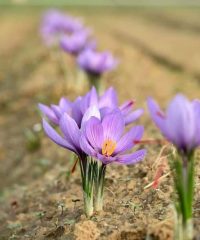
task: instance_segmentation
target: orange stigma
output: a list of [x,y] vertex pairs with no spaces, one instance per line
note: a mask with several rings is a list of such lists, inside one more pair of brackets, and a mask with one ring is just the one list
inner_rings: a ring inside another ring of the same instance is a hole
[[110,156],[112,155],[116,148],[116,144],[117,145],[115,141],[111,140],[107,139],[109,140],[105,140],[102,146],[102,154],[109,157]]

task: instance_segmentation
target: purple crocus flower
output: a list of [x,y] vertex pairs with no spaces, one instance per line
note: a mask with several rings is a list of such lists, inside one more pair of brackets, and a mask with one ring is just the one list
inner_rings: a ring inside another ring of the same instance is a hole
[[170,103],[166,111],[166,113],[162,112],[156,102],[151,98],[148,99],[148,107],[152,118],[155,123],[165,137],[176,146],[179,150],[185,152],[183,153],[188,153],[200,145],[200,100],[195,100],[190,102],[187,98],[180,94],[178,94]]
[[107,71],[109,71],[113,69],[117,66],[118,62],[112,55],[110,52],[98,52],[92,49],[87,49],[80,53],[80,54],[77,59],[77,62],[80,68],[91,74],[95,75],[99,75]]
[[133,127],[130,131],[123,135],[124,130],[125,126],[124,118],[122,114],[119,110],[115,110],[110,114],[106,115],[102,121],[95,117],[91,117],[85,124],[81,137],[80,141],[80,145],[83,151],[90,156],[99,159],[103,164],[107,164],[115,162],[121,164],[134,164],[142,160],[146,153],[146,149],[139,150],[133,153],[127,154],[123,154],[134,146],[134,142],[138,141],[142,138],[144,127],[140,126]]
[[53,123],[57,125],[59,124],[59,121],[62,115],[65,113],[69,114],[76,122],[79,127],[81,127],[81,123],[84,115],[90,106],[94,106],[98,108],[100,112],[101,120],[109,113],[111,113],[114,109],[119,108],[123,115],[126,125],[130,124],[139,118],[143,113],[143,109],[138,109],[134,111],[133,110],[134,101],[131,100],[126,102],[119,107],[118,102],[117,94],[113,87],[111,87],[106,91],[105,91],[103,95],[99,97],[95,88],[93,87],[85,96],[79,97],[73,102],[68,101],[66,98],[61,98],[61,99],[58,105],[52,104],[50,107],[41,103],[38,105],[40,110],[43,114],[45,116]]
[[117,108],[121,111],[124,118],[125,124],[127,125],[135,121],[142,115],[144,110],[140,108],[134,111],[133,110],[134,101],[131,100],[126,102],[120,106],[119,106],[117,94],[113,87],[111,87],[103,93],[102,97],[98,95],[96,90],[94,86],[92,88],[84,97],[80,97],[74,102],[72,111],[72,115],[76,120],[79,126],[82,120],[82,118],[87,109],[92,106],[96,106],[99,110],[100,111],[101,119],[103,119],[107,114],[112,112],[113,110]]
[[89,38],[90,32],[88,29],[82,29],[84,30],[77,31],[70,35],[64,35],[61,39],[60,43],[61,47],[64,51],[69,53],[75,55],[79,54],[83,49],[88,48],[86,47],[93,48],[94,46],[94,42],[90,42]]
[[63,13],[57,10],[48,10],[44,15],[42,21],[40,32],[42,37],[44,41],[47,46],[51,46],[55,45],[59,43],[61,37],[65,34],[71,34],[75,31],[77,31],[83,28],[83,25],[81,21]]

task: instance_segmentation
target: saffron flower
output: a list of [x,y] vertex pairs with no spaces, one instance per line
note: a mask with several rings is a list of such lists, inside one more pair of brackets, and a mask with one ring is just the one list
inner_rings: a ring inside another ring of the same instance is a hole
[[71,16],[64,14],[64,13],[57,10],[49,10],[43,15],[40,32],[45,44],[48,46],[54,46],[58,45],[61,37],[65,34],[70,34],[83,28],[83,26],[82,22],[78,19],[74,18]]
[[110,71],[114,69],[118,65],[118,61],[114,58],[110,52],[98,52],[93,49],[89,48],[91,49],[86,49],[80,53],[77,59],[77,63],[79,67],[87,73],[88,79],[90,86],[94,86],[96,87],[99,92],[100,90],[100,79],[102,74],[108,71]]
[[84,133],[81,138],[80,143],[81,147],[88,155],[98,159],[104,164],[114,163],[123,164],[134,164],[143,159],[146,152],[146,150],[140,150],[130,154],[125,154],[123,153],[131,149],[134,145],[134,141],[140,141],[142,137],[144,130],[142,126],[138,126],[134,127],[124,135],[123,134],[125,127],[125,123],[124,118],[122,114],[119,110],[114,110],[113,113],[106,115],[102,121],[96,117],[92,117],[85,123]]
[[112,55],[110,52],[98,52],[94,50],[90,49],[87,49],[81,53],[78,57],[77,62],[80,68],[81,68],[87,72],[94,75],[100,75],[105,72],[109,71],[113,69],[117,66],[118,62]]
[[200,113],[200,101],[196,100],[190,102],[187,98],[180,94],[171,101],[165,113],[161,110],[155,101],[151,98],[148,99],[148,107],[152,118],[155,123],[160,129],[163,135],[171,142],[181,151],[187,154],[200,145],[200,123],[199,119]]
[[95,200],[94,205],[96,211],[101,211],[103,207],[103,198],[104,186],[106,170],[106,166],[111,163],[124,164],[126,165],[135,164],[143,159],[146,153],[146,149],[142,149],[128,154],[124,154],[128,151],[134,146],[134,142],[138,142],[142,137],[144,129],[143,126],[135,126],[129,131],[123,135],[125,127],[125,123],[124,118],[122,114],[118,108],[111,113],[105,116],[102,121],[96,117],[92,117],[87,121],[83,130],[80,141],[80,145],[83,151],[94,159],[98,159],[93,169],[95,178],[94,177],[95,189]]
[[200,146],[200,100],[189,101],[187,98],[180,94],[178,94],[170,103],[165,113],[162,111],[160,109],[156,102],[151,98],[148,99],[148,107],[152,118],[155,123],[160,129],[162,133],[170,142],[174,144],[177,150],[176,154],[172,154],[170,164],[174,180],[174,184],[175,190],[177,194],[177,198],[178,204],[175,204],[177,213],[177,219],[175,229],[175,239],[180,240],[184,239],[187,240],[193,240],[193,231],[192,210],[194,190],[195,156],[195,149]]
[[[101,210],[103,205],[103,187],[107,163],[116,162],[120,164],[132,164],[143,159],[146,150],[139,150],[132,154],[123,154],[134,146],[134,141],[137,142],[141,139],[143,132],[143,126],[138,126],[133,128],[123,136],[121,136],[126,124],[126,119],[130,120],[130,114],[132,118],[132,121],[137,119],[139,116],[137,111],[132,111],[133,102],[130,101],[118,107],[117,95],[113,88],[108,89],[102,96],[98,95],[94,86],[84,97],[78,97],[73,103],[64,98],[61,99],[58,105],[50,105],[50,107],[43,104],[39,104],[39,107],[43,114],[49,121],[49,122],[43,117],[43,127],[46,134],[51,140],[60,146],[69,150],[75,153],[79,161],[82,180],[82,184],[85,210],[86,216],[91,216],[93,213],[93,192],[95,191],[96,195],[95,200],[95,210]],[[99,149],[95,148],[96,137],[92,138],[93,131],[99,130],[100,126],[103,133],[99,133],[99,137],[102,142],[98,142]],[[90,153],[88,146],[84,147],[85,144],[88,144],[95,154]],[[51,124],[51,123],[59,127],[58,132]],[[114,135],[114,130],[119,133]],[[121,127],[116,131],[117,126]]]
[[60,45],[62,49],[66,52],[76,56],[77,55],[86,48],[95,48],[96,45],[94,41],[90,41],[89,39],[90,31],[86,29],[81,29],[83,30],[77,31],[75,32],[70,35],[65,35],[62,37],[61,38]]
[[135,103],[132,99],[119,106],[117,94],[113,87],[111,87],[104,92],[101,96],[99,96],[94,86],[85,96],[79,97],[72,102],[63,97],[60,100],[58,105],[52,104],[49,106],[39,103],[38,106],[40,110],[43,114],[52,124],[58,125],[61,117],[65,112],[74,119],[80,128],[83,116],[89,107],[95,106],[100,110],[101,119],[107,114],[112,112],[114,108],[119,108],[122,113],[124,117],[125,124],[127,125],[135,121],[142,115],[144,110],[140,108],[134,111],[133,112],[133,108]]

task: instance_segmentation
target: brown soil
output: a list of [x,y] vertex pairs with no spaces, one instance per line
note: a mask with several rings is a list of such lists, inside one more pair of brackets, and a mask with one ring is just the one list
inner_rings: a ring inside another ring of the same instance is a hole
[[[173,221],[174,211],[171,199],[173,193],[171,177],[166,163],[163,175],[167,174],[160,183],[157,189],[148,186],[153,180],[160,165],[167,162],[167,151],[162,152],[162,159],[159,155],[163,146],[148,145],[148,155],[143,162],[134,166],[122,166],[112,165],[108,166],[106,180],[104,212],[95,214],[90,220],[84,216],[79,169],[70,175],[70,170],[73,164],[67,151],[53,144],[41,131],[38,133],[33,131],[33,126],[41,121],[37,108],[37,102],[55,103],[63,93],[72,100],[78,95],[87,92],[86,88],[80,90],[73,82],[73,66],[68,57],[63,56],[66,66],[70,66],[70,74],[66,82],[55,55],[44,47],[38,35],[39,18],[41,9],[0,9],[0,25],[1,29],[0,38],[0,112],[0,174],[1,178],[0,187],[0,240],[15,239],[48,239],[107,240],[173,239]],[[114,72],[104,76],[103,82],[106,87],[112,85],[118,90],[120,102],[130,99],[137,99],[137,107],[146,107],[145,101],[147,96],[153,96],[164,106],[169,99],[177,92],[181,92],[192,98],[199,97],[200,65],[200,48],[199,41],[200,15],[198,10],[187,10],[126,10],[116,9],[92,11],[88,9],[76,10],[72,9],[73,14],[83,17],[89,26],[93,28],[101,49],[110,49],[121,61],[119,68]],[[196,189],[194,207],[194,217],[196,240],[200,234],[200,174],[200,164],[197,160],[197,168]],[[146,128],[145,137],[160,137],[159,133],[154,126],[147,113],[141,118],[141,122]],[[30,130],[33,134],[33,138],[29,136]]]

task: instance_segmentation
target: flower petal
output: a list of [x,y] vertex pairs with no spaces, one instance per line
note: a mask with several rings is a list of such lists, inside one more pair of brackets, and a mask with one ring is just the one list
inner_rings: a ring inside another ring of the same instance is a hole
[[109,164],[115,162],[117,158],[116,157],[108,156],[110,157],[101,154],[99,153],[98,152],[96,158],[101,161],[101,162],[105,164]]
[[130,100],[131,101],[126,101],[124,104],[119,107],[122,112],[124,115],[128,114],[131,110],[134,104],[134,101]]
[[98,104],[98,97],[95,87],[92,87],[92,88],[82,99],[80,103],[80,107],[82,114],[86,114],[85,113],[89,107],[94,106],[96,106],[97,108]]
[[168,133],[168,138],[178,147],[185,150],[189,150],[192,146],[193,140],[194,139],[196,134],[195,129],[195,115],[193,109],[192,103],[187,100],[184,96],[179,94],[171,101],[167,110],[167,114],[166,125]]
[[84,96],[83,96],[80,102],[80,109],[83,115],[85,113],[90,106],[89,107],[90,99],[90,92],[89,92]]
[[91,91],[90,89],[90,93],[89,106],[94,106],[92,105],[98,106],[98,97],[97,92],[95,87],[92,87]]
[[92,106],[88,108],[83,117],[82,120],[81,124],[81,128],[83,128],[85,124],[91,117],[95,117],[99,119],[101,118],[99,108],[98,110],[97,106]]
[[38,106],[40,110],[52,123],[57,124],[58,124],[59,121],[56,115],[53,110],[49,107],[43,104],[39,103]]
[[198,147],[200,144],[200,100],[194,100],[192,103],[194,111],[195,116],[196,128],[196,136],[195,143]]
[[121,112],[118,109],[112,112],[112,113],[105,116],[102,122],[103,129],[104,133],[104,139],[109,139],[114,140],[117,142],[121,136],[124,130],[125,125],[124,121],[124,117],[123,117]]
[[60,128],[64,135],[66,140],[73,145],[75,149],[80,149],[80,143],[79,145],[80,135],[80,129],[78,127],[76,122],[66,113],[61,117],[60,121],[59,126],[60,124]]
[[108,107],[103,107],[105,108],[101,108],[100,111],[101,119],[102,119],[107,115],[113,112],[113,109]]
[[135,152],[130,154],[122,155],[118,157],[117,158],[116,162],[120,164],[131,165],[129,164],[134,164],[144,159],[144,158],[146,154],[146,149],[143,149],[139,150]]
[[54,112],[58,119],[60,119],[62,114],[60,107],[56,105],[52,104],[51,107],[51,108]]
[[103,128],[100,120],[94,117],[93,117],[86,123],[85,128],[85,134],[91,146],[97,151],[99,151],[101,149],[103,142]]
[[125,124],[127,125],[135,121],[136,120],[143,114],[144,110],[142,109],[138,109],[132,112],[126,116],[125,117]]
[[161,110],[158,105],[152,98],[148,98],[147,101],[148,108],[152,119],[157,126],[161,131],[166,138],[168,134],[168,132],[167,134],[166,123],[166,117],[165,115]]
[[112,108],[112,109],[117,107],[118,105],[117,93],[116,92],[113,87],[111,87],[100,97],[99,104],[99,108],[103,108],[105,107]]
[[74,102],[72,106],[72,116],[73,118],[76,122],[79,127],[81,126],[81,123],[83,115],[81,111],[80,106],[82,99],[81,97],[78,97]]
[[133,143],[136,141],[140,141],[140,140],[142,137],[144,131],[144,127],[142,126],[135,126],[121,138],[117,144],[116,150],[115,150],[114,154],[118,154],[123,152],[126,151],[130,150],[135,144]]
[[43,127],[45,132],[49,138],[57,144],[63,147],[75,152],[75,150],[73,146],[57,133],[45,119],[43,119]]
[[96,152],[95,151],[92,147],[88,142],[85,136],[83,135],[81,135],[80,140],[80,146],[83,152],[84,152],[88,155],[94,157],[96,156]]
[[72,103],[67,99],[63,97],[62,97],[59,102],[59,106],[63,114],[65,112],[70,113],[72,105]]

